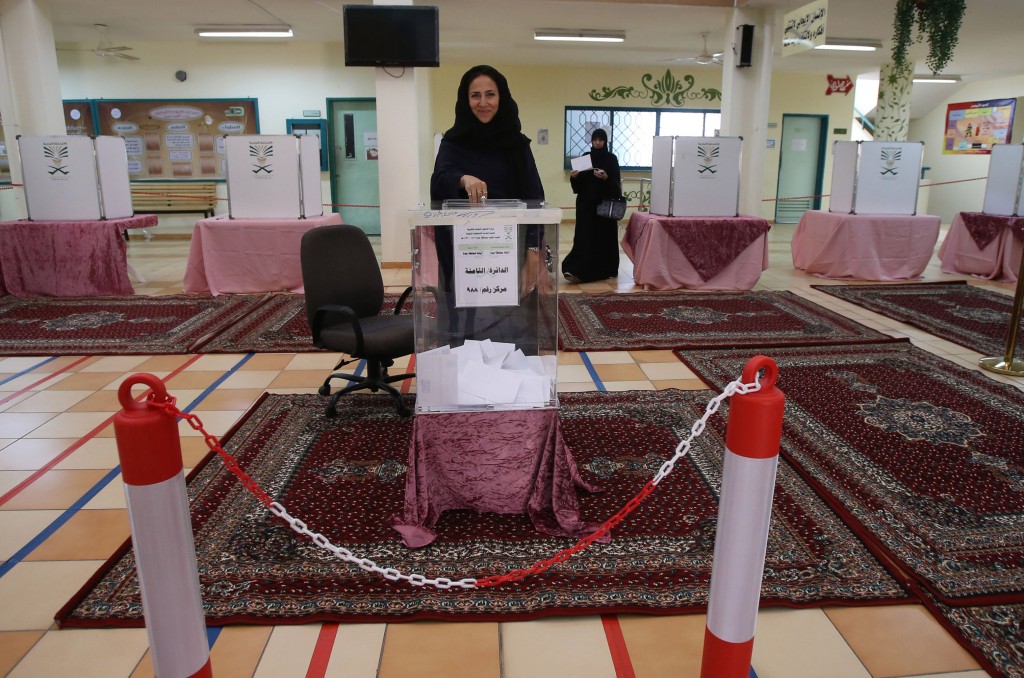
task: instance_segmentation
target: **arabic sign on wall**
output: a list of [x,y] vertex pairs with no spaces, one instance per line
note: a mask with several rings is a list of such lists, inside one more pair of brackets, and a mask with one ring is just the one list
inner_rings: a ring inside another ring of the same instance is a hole
[[785,14],[782,52],[783,56],[788,56],[808,50],[825,43],[826,34],[827,0],[816,0],[808,4]]

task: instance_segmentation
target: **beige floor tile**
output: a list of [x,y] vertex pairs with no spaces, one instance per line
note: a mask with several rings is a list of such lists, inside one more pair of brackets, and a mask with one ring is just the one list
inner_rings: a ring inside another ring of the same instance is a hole
[[557,382],[557,392],[560,393],[585,392],[590,392],[597,391],[598,389],[597,385],[592,382],[586,383],[567,382],[569,383]]
[[124,541],[131,534],[127,510],[113,510],[79,510],[73,515],[52,535],[25,557],[24,561],[93,560],[107,559]]
[[579,365],[583,364],[582,353],[570,351],[560,351],[558,354],[558,365]]
[[648,379],[652,380],[681,380],[698,379],[697,375],[692,372],[685,364],[678,360],[674,362],[642,363],[639,366]]
[[615,678],[615,671],[601,619],[595,615],[586,617],[554,618],[501,624],[502,678],[535,678],[541,676],[557,676],[561,678]]
[[[81,587],[104,561],[21,562],[9,570],[0,580],[0,600],[5,601],[0,607],[0,631],[46,630],[54,623],[54,615]],[[22,675],[31,676],[35,674],[27,673]]]
[[[273,627],[267,626],[229,626],[222,629],[210,653],[213,675],[217,678],[248,678],[254,675],[258,664],[270,637]],[[140,675],[139,678],[150,678],[152,671],[148,674]],[[294,674],[294,666],[290,672]]]
[[204,390],[212,384],[223,375],[223,371],[198,371],[190,369],[180,373],[165,381],[168,391],[175,391],[183,389],[191,389]]
[[218,389],[266,389],[274,379],[278,376],[279,372],[275,371],[237,371],[230,375],[222,382],[218,385]]
[[645,380],[646,376],[641,368],[635,364],[631,363],[627,364],[597,364],[593,366],[598,376],[603,382],[618,381],[626,381]]
[[[116,440],[112,438],[91,438],[80,445],[71,453],[57,464],[54,468],[60,470],[83,469],[99,469],[110,470],[119,464],[118,450]],[[64,439],[55,442],[63,443],[63,448],[68,449],[79,441]]]
[[[322,370],[287,370],[279,373],[274,379],[268,388],[303,388],[310,389],[314,392],[319,388],[329,373]],[[389,373],[397,374],[392,369]]]
[[[122,509],[127,509],[127,504],[124,484],[121,476],[117,475],[98,492],[84,505],[83,510]],[[186,466],[185,472],[187,476],[188,469]]]
[[232,369],[242,360],[245,354],[202,354],[194,362],[189,365],[186,371],[191,372],[199,372],[222,373]]
[[631,351],[629,352],[632,357],[638,364],[649,363],[668,363],[679,362],[678,356],[671,350],[647,350],[643,351]]
[[646,390],[656,390],[651,382],[647,381],[608,381],[603,383],[605,390],[610,392],[615,391]]
[[859,608],[826,608],[825,613],[873,676],[904,676],[932,673],[972,670],[979,668],[977,663],[939,624],[922,605],[900,605]]
[[[245,412],[241,409],[236,411],[211,410],[194,413],[206,431],[211,434],[219,437],[224,435]],[[199,431],[195,430],[185,421],[180,421],[179,426],[179,433],[181,438],[198,436],[202,435]]]
[[[113,413],[121,410],[122,406],[119,400],[117,391],[109,390],[101,390],[81,400],[73,406],[68,408],[68,412],[100,412]],[[138,393],[140,396],[143,388],[140,387]]]
[[[776,608],[761,610],[758,615],[752,661],[753,667],[759,678],[818,678],[823,675],[836,678],[872,678],[870,674],[821,610],[796,610]],[[794,657],[800,657],[800,662],[794,662]]]
[[663,616],[619,615],[618,620],[622,635],[633,667],[637,677],[680,676],[700,676],[703,644],[706,624],[706,614]]
[[[305,353],[295,354],[286,369],[291,370],[322,370],[325,372],[331,371],[339,361],[342,355],[337,353],[316,352],[314,353]],[[351,367],[355,367],[354,363]]]
[[296,666],[303,667],[308,666],[321,628],[318,623],[292,626],[277,626],[273,628],[253,678],[277,678],[281,676],[304,675],[305,671],[296,671]]
[[21,438],[14,441],[0,450],[0,470],[37,470],[47,465],[66,450],[74,443],[76,439],[59,439],[51,438],[31,439]]
[[0,412],[4,412],[9,410],[14,407],[19,403],[33,396],[34,391],[23,391],[19,392],[11,391],[4,391],[0,393]]
[[47,416],[47,420],[25,435],[31,438],[54,438],[81,437],[91,433],[102,426],[111,429],[109,435],[114,435],[109,421],[112,416],[113,412],[66,412],[55,415],[22,415],[26,416]]
[[150,358],[150,356],[136,355],[126,355],[122,356],[111,356],[99,357],[94,361],[82,368],[80,372],[112,372],[120,374],[137,371],[138,366],[142,364]]
[[271,354],[259,354],[255,355],[240,368],[240,372],[249,370],[262,371],[270,370],[277,371],[285,369],[295,354],[289,353],[275,353]]
[[329,663],[324,678],[376,678],[387,626],[386,624],[341,624],[338,628]]
[[70,675],[76,678],[117,678],[129,675],[148,646],[146,629],[73,629],[47,632],[35,645],[12,672],[8,678],[63,678]]
[[189,356],[179,355],[160,355],[150,357],[137,365],[132,370],[133,373],[143,372],[150,373],[169,373],[175,371],[188,361]]
[[592,383],[593,380],[587,367],[582,364],[577,365],[559,365],[557,372],[557,379],[559,383]]
[[59,390],[61,391],[46,391],[34,393],[27,398],[20,400],[15,406],[8,408],[6,412],[35,412],[39,413],[52,412],[61,412],[71,408],[84,399],[88,398],[93,393],[89,391]]
[[197,413],[210,410],[246,410],[265,392],[264,388],[245,389],[241,388],[227,388],[216,390],[208,395],[192,410]]
[[586,352],[586,356],[593,365],[609,365],[620,364],[633,365],[634,361],[630,353],[626,351],[593,351]]
[[100,481],[107,472],[102,470],[50,470],[34,480],[4,505],[4,510],[47,509],[67,509]]
[[82,390],[93,391],[102,389],[115,382],[119,383],[124,376],[124,372],[77,372],[79,373],[70,374],[60,381],[49,388],[56,390]]
[[0,675],[7,676],[14,667],[43,635],[43,631],[28,631],[24,632],[0,632]]
[[[28,435],[59,415],[55,413],[22,413],[2,412],[0,416],[0,438],[20,438]],[[43,437],[60,437],[58,436],[39,436]]]
[[5,561],[15,554],[33,540],[45,529],[62,515],[62,510],[0,510],[0,533],[3,537],[0,541],[0,561]]
[[[454,678],[515,678],[501,670],[501,652],[507,652],[507,645],[499,648],[498,623],[476,623],[469,625],[439,622],[419,622],[388,625],[380,663],[379,678],[433,678],[439,676]],[[451,642],[458,637],[458,652],[453,652]]]

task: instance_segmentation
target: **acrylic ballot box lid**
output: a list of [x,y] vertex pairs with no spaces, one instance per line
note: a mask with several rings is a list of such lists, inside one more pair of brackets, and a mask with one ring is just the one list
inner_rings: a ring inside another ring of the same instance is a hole
[[411,210],[413,307],[416,342],[417,413],[557,408],[557,228],[562,210],[514,201],[493,201],[482,203],[449,200],[433,209]]

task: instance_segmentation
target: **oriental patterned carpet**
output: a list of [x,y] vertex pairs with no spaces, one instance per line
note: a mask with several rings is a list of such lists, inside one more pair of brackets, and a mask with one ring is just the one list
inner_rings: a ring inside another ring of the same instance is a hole
[[[915,580],[913,586],[939,618],[972,644],[972,651],[1002,670],[1019,662],[1024,646],[1020,613],[1024,608],[1024,444],[1024,393],[905,343],[867,346],[769,349],[763,352],[779,364],[778,386],[787,397],[781,453],[869,544],[882,550]],[[677,353],[702,379],[720,389],[730,382],[750,357],[750,350],[684,350]]]
[[158,354],[181,354],[193,352],[207,339],[230,325],[265,301],[265,295],[231,295],[218,297],[195,295],[170,295],[166,296],[80,297],[0,297],[0,355],[12,356]]
[[[291,353],[320,351],[313,346],[310,327],[307,320],[304,294],[276,294],[264,304],[202,346],[202,353],[267,353],[276,352]],[[382,314],[391,314],[400,295],[386,292]],[[411,297],[406,301],[403,313],[411,313],[412,301]]]
[[[628,519],[613,530],[611,543],[594,545],[564,562],[514,584],[468,590],[393,583],[338,560],[291,530],[253,498],[215,456],[191,473],[188,488],[207,620],[211,624],[442,619],[472,621],[500,621],[558,615],[622,612],[669,613],[701,610],[706,602],[714,542],[725,420],[715,415],[691,450]],[[388,396],[348,395],[334,420],[322,416],[322,399],[314,395],[266,395],[227,437],[225,445],[249,474],[294,516],[358,557],[411,574],[458,579],[500,574],[545,560],[574,541],[538,534],[525,516],[448,510],[435,527],[439,539],[420,550],[405,549],[388,519],[402,510],[412,420],[397,416]],[[709,392],[672,391],[562,394],[560,413],[564,436],[585,478],[604,487],[603,493],[580,496],[584,520],[602,522],[615,513],[652,478],[708,404]],[[762,597],[765,605],[802,607],[829,604],[882,604],[909,600],[906,591],[785,461],[779,469]],[[62,627],[141,626],[142,612],[132,552],[126,544],[57,616]]]
[[883,285],[814,285],[815,289],[853,303],[890,318],[912,325],[938,337],[963,346],[987,356],[1003,356],[1013,307],[1013,296],[992,291],[960,281],[955,282]]
[[559,349],[570,351],[589,351],[758,346],[803,346],[896,341],[891,337],[873,330],[787,291],[705,292],[676,292],[615,294],[559,294]]

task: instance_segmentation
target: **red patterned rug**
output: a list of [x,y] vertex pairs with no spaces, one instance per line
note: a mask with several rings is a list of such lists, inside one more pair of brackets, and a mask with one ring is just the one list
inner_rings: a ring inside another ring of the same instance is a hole
[[[302,294],[276,294],[264,304],[202,346],[202,353],[270,353],[274,352],[287,353],[310,352],[322,350],[313,347],[311,331],[306,317],[305,298]],[[386,292],[382,314],[392,313],[400,295]],[[403,313],[411,313],[412,303],[411,298],[406,301]]]
[[938,337],[963,346],[987,356],[1003,357],[1013,306],[1013,297],[959,281],[944,283],[897,284],[893,285],[814,285],[815,289],[858,305],[885,316],[912,325]]
[[1024,677],[1024,604],[951,607],[927,600],[926,604],[940,622],[957,637],[978,661],[992,675],[1020,678]]
[[[330,621],[401,621],[423,619],[494,621],[598,613],[673,613],[699,610],[706,606],[723,450],[724,420],[716,415],[671,475],[614,531],[611,543],[597,544],[541,574],[492,588],[440,590],[391,582],[344,563],[288,529],[247,492],[216,456],[199,465],[189,478],[188,489],[208,623],[302,623]],[[388,520],[402,508],[412,421],[398,416],[387,395],[349,395],[335,420],[323,417],[322,399],[314,395],[266,395],[224,443],[248,473],[293,515],[355,555],[410,574],[457,579],[500,574],[544,560],[574,542],[537,533],[525,516],[447,511],[435,527],[439,539],[423,549],[407,550]],[[563,432],[585,478],[606,488],[603,493],[580,497],[585,520],[601,522],[619,510],[670,458],[682,432],[701,416],[710,397],[709,392],[663,391],[562,394],[560,412]],[[909,600],[906,591],[787,463],[780,464],[762,597],[765,605],[801,607],[828,604],[882,604]],[[62,627],[140,626],[143,616],[131,549],[126,544],[57,616]]]
[[675,292],[614,294],[559,294],[559,349],[569,351],[587,351],[762,346],[802,346],[897,341],[891,337],[873,330],[787,291],[707,292]]
[[[853,347],[791,348],[768,349],[764,353],[776,361],[780,370],[777,384],[787,397],[783,452],[857,529],[859,534],[885,550],[944,605],[1024,603],[1024,443],[1024,392],[904,343]],[[677,353],[700,377],[718,389],[727,384],[750,357],[750,350],[688,350]]]
[[14,356],[157,354],[184,354],[194,352],[205,341],[257,307],[266,299],[265,295],[229,295],[216,297],[195,295],[170,295],[164,296],[84,297],[0,297],[0,355]]

